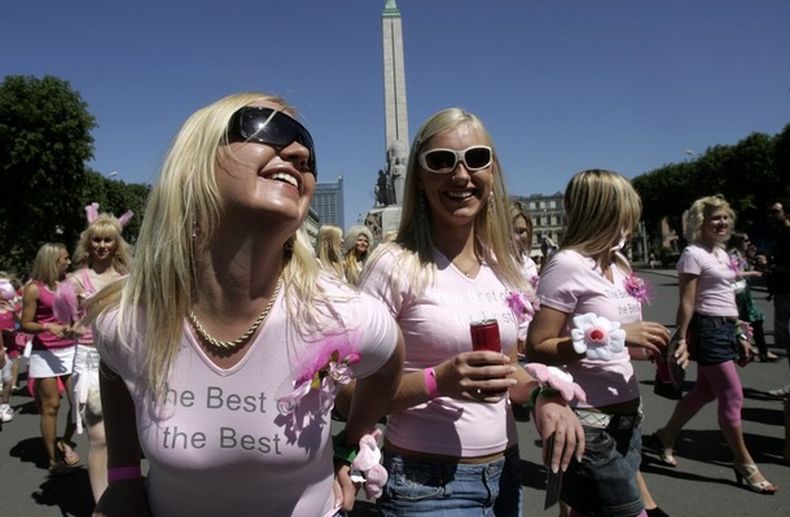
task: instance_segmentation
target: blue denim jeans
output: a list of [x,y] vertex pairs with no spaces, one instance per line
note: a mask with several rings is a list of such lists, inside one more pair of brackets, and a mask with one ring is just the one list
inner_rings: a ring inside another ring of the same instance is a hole
[[520,458],[516,446],[507,450],[505,457],[485,464],[453,464],[423,461],[397,454],[384,453],[384,465],[390,475],[382,496],[376,505],[381,517],[407,517],[416,516],[447,517],[521,517],[521,505]]
[[579,512],[592,517],[633,517],[640,513],[644,507],[636,481],[636,476],[641,460],[641,429],[638,425],[632,429],[603,429],[584,426],[586,444],[585,452],[581,464],[573,460],[564,475],[561,499]]

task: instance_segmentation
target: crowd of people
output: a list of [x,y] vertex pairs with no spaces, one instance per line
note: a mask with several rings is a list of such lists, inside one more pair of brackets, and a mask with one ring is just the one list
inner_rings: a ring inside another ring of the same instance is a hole
[[[149,198],[133,253],[122,234],[127,217],[98,212],[97,204],[86,206],[87,224],[71,257],[63,243],[42,244],[24,284],[0,272],[3,383],[0,417],[7,424],[15,416],[9,402],[27,357],[28,388],[39,408],[41,434],[51,476],[63,475],[82,464],[72,437],[86,430],[89,444],[87,465],[98,516],[193,515],[347,515],[361,486],[383,516],[442,515],[526,516],[514,409],[527,408],[543,446],[547,470],[562,477],[560,514],[568,516],[663,516],[640,471],[644,411],[632,360],[653,360],[680,372],[696,360],[698,376],[693,390],[680,400],[666,424],[647,438],[648,447],[666,467],[682,468],[673,448],[685,424],[707,403],[717,399],[720,428],[732,452],[736,482],[764,495],[778,491],[761,473],[744,442],[741,418],[743,395],[737,367],[757,355],[763,362],[778,360],[765,341],[764,316],[753,302],[750,281],[768,273],[777,314],[776,345],[788,346],[788,222],[779,203],[771,208],[779,236],[773,257],[758,254],[745,234],[734,233],[736,214],[721,196],[699,198],[688,211],[686,246],[678,264],[679,294],[675,335],[662,323],[642,319],[648,291],[624,252],[641,217],[641,200],[626,177],[610,170],[588,169],[573,175],[564,194],[566,225],[561,243],[547,243],[538,264],[532,257],[533,221],[523,204],[511,202],[496,145],[480,117],[457,107],[441,110],[425,120],[414,138],[406,168],[400,228],[382,243],[365,226],[322,226],[313,245],[301,231],[317,182],[316,152],[311,135],[285,99],[261,93],[240,93],[223,98],[191,114],[174,139]],[[58,422],[63,394],[70,408],[59,435]],[[344,430],[332,437],[333,418]],[[789,439],[782,453],[790,461]]]

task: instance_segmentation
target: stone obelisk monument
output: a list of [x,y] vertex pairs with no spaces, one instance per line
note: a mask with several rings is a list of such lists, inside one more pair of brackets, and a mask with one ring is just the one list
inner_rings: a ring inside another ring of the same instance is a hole
[[386,169],[379,170],[378,177],[375,188],[375,207],[369,211],[364,222],[378,239],[390,238],[397,230],[400,223],[409,141],[404,59],[401,15],[394,0],[386,0],[382,20],[383,65],[385,105],[385,119]]
[[383,64],[385,103],[386,144],[388,173],[392,196],[388,200],[388,205],[401,205],[402,201],[405,167],[408,156],[409,139],[404,57],[401,15],[394,0],[386,0],[382,18]]

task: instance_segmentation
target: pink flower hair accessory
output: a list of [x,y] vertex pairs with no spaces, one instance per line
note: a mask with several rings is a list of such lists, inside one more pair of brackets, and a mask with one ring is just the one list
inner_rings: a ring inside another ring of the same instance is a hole
[[351,466],[351,472],[350,477],[353,482],[363,484],[367,497],[375,500],[381,495],[388,478],[388,474],[385,468],[381,464],[382,453],[379,447],[379,442],[382,436],[381,430],[377,428],[374,431],[361,437],[359,441],[359,450]]
[[643,279],[639,277],[632,271],[626,278],[624,282],[624,286],[627,293],[638,301],[642,305],[650,303],[651,295],[648,283]]
[[548,366],[541,363],[527,363],[525,369],[529,375],[538,381],[540,388],[550,388],[557,391],[568,404],[574,399],[582,402],[586,402],[586,394],[579,384],[574,382],[571,374],[553,366]]
[[573,328],[571,332],[572,343],[575,351],[580,354],[586,354],[587,358],[593,360],[609,360],[613,355],[623,351],[625,347],[626,332],[620,327],[620,323],[616,321],[610,321],[604,317],[598,316],[593,312],[573,317]]
[[540,301],[533,293],[510,291],[505,300],[508,306],[514,313],[519,323],[531,321],[536,311],[540,310]]

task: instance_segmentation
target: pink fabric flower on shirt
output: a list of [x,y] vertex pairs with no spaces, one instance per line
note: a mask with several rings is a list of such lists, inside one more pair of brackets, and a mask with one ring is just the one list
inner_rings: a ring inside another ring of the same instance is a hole
[[574,382],[571,374],[553,366],[548,366],[541,363],[529,363],[525,365],[525,369],[539,384],[541,388],[548,387],[557,390],[565,401],[570,403],[575,398],[582,402],[586,402],[586,393],[578,384]]
[[539,299],[531,293],[511,291],[506,298],[506,302],[510,309],[514,312],[519,323],[523,323],[525,321],[531,321],[535,313],[540,307]]
[[359,442],[359,452],[352,463],[350,477],[353,482],[358,483],[363,483],[367,497],[371,499],[377,499],[382,493],[388,478],[388,474],[385,468],[381,464],[381,459],[382,455],[379,446],[379,441],[382,435],[381,430],[377,428],[372,433],[364,435]]
[[624,282],[624,286],[627,293],[642,304],[650,303],[650,298],[651,298],[648,285],[646,281],[638,276],[632,271],[626,278]]
[[347,336],[343,335],[326,337],[321,343],[317,354],[301,370],[297,379],[293,384],[293,390],[285,396],[278,398],[277,403],[278,412],[283,415],[289,415],[293,413],[303,398],[313,391],[318,392],[321,410],[328,410],[334,402],[334,398],[338,385],[348,384],[352,378],[352,370],[351,366],[360,360],[360,356],[355,350]]
[[738,255],[731,255],[729,260],[728,267],[732,271],[737,275],[743,272],[745,269],[746,262]]
[[613,355],[623,351],[625,347],[625,340],[626,334],[617,321],[610,321],[604,317],[598,316],[594,312],[573,317],[574,328],[570,331],[574,350],[580,354],[585,353],[588,359],[606,361],[611,359]]

